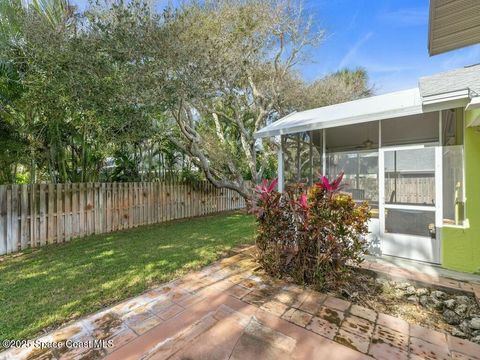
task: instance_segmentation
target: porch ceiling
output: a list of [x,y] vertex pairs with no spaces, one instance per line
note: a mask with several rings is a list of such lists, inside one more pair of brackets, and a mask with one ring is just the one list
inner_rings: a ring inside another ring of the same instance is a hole
[[334,127],[355,124],[372,121],[394,118],[423,113],[422,106],[422,99],[418,88],[417,88],[375,96],[339,104],[293,113],[263,128],[255,134],[255,138],[260,138]]

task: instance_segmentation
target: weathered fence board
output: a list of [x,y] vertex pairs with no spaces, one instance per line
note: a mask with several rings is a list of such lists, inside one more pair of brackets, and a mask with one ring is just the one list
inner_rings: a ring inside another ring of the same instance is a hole
[[[28,245],[29,237],[29,233],[28,210],[29,210],[28,203],[29,200],[28,195],[28,185],[21,185],[21,206],[20,204],[21,211],[21,215],[20,222],[21,226],[20,231],[20,245],[21,249],[25,249]],[[1,240],[1,234],[0,237]],[[0,201],[1,203],[1,198]]]
[[72,209],[72,237],[77,237],[79,233],[78,226],[79,222],[78,221],[79,217],[78,210],[78,184],[72,184],[72,201],[71,205]]
[[6,249],[7,253],[13,252],[12,251],[12,243],[13,239],[12,238],[14,235],[12,229],[11,223],[12,209],[12,201],[11,190],[7,188],[6,197],[6,235]]
[[18,199],[19,198],[18,185],[12,185],[12,204],[11,208],[12,212],[11,217],[11,223],[12,221],[11,227],[12,235],[10,247],[11,251],[16,251],[16,246],[18,246],[19,240],[20,240],[18,222],[19,224],[18,212],[18,208],[19,204]]
[[208,182],[182,183],[173,180],[161,182],[147,183],[143,182],[129,183],[30,184],[26,185],[0,185],[0,255],[15,252],[28,247],[36,247],[54,243],[61,243],[77,237],[104,233],[183,218],[195,217],[223,211],[240,209],[245,207],[244,199],[230,189],[217,189]]
[[29,211],[30,217],[30,246],[32,247],[36,246],[36,237],[37,239],[36,233],[37,235],[36,228],[36,220],[37,222],[36,215],[37,211],[36,202],[36,184],[32,184],[30,189],[30,207]]
[[77,186],[76,190],[78,199],[78,231],[77,236],[84,236],[85,232],[85,207],[84,188],[84,184],[80,182]]
[[46,204],[46,184],[40,184],[39,188],[40,192],[39,199],[40,203],[39,212],[40,217],[39,226],[40,226],[39,235],[40,245],[44,245],[46,244],[47,232],[47,226],[46,219],[47,221]]
[[3,254],[7,252],[7,227],[5,221],[7,214],[7,206],[6,187],[1,187],[0,185],[0,217],[3,221],[0,221],[0,253]]
[[53,232],[54,224],[54,209],[53,204],[54,198],[53,194],[54,192],[53,187],[54,189],[54,184],[48,184],[47,189],[47,209],[48,213],[47,214],[47,243],[51,243],[50,244],[54,242],[54,236]]

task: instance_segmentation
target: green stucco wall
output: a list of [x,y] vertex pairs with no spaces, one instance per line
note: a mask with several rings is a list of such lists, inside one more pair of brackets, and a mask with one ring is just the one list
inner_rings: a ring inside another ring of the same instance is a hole
[[465,124],[466,126],[464,136],[465,170],[466,217],[469,223],[469,228],[442,227],[442,266],[450,269],[468,272],[480,272],[480,128],[469,128],[468,125],[475,117],[480,116],[480,110],[465,112]]

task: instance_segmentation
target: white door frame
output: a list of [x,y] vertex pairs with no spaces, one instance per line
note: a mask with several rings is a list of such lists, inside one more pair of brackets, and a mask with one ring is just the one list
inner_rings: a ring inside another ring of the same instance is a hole
[[409,246],[408,243],[413,244],[417,241],[426,241],[426,237],[403,234],[385,234],[385,209],[419,210],[426,211],[435,211],[436,239],[430,239],[432,252],[429,257],[415,259],[436,263],[440,263],[440,236],[439,229],[442,225],[443,219],[443,215],[442,206],[443,202],[442,181],[442,148],[439,146],[435,146],[435,206],[416,205],[388,204],[385,203],[385,152],[391,151],[412,150],[430,147],[431,144],[421,144],[417,145],[396,146],[386,147],[379,148],[379,210],[380,236],[382,252],[394,256],[397,254],[392,254],[384,251],[389,241],[403,243]]

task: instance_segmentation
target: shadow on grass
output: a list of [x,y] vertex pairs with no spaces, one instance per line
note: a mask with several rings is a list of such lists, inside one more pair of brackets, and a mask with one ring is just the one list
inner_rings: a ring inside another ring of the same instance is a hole
[[0,301],[2,308],[0,314],[0,339],[19,339],[36,336],[42,329],[48,329],[121,300],[140,293],[153,286],[165,282],[206,265],[217,259],[222,253],[238,245],[253,242],[254,236],[254,221],[251,216],[240,214],[229,214],[184,220],[158,225],[151,225],[109,234],[97,235],[86,238],[73,240],[65,244],[48,246],[34,250],[28,250],[18,255],[4,257],[0,263]]

